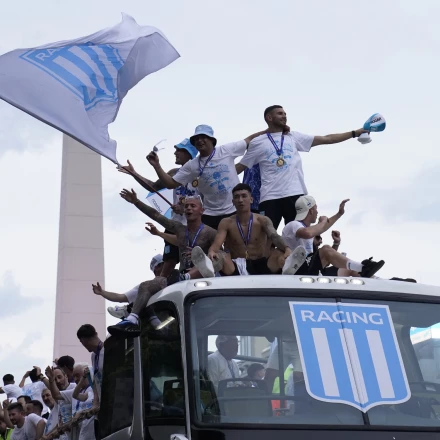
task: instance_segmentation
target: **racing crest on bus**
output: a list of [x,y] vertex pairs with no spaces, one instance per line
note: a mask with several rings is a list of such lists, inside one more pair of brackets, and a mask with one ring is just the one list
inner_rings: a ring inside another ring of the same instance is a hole
[[303,302],[289,302],[307,390],[313,398],[326,402],[341,403],[353,406],[364,412],[375,406],[387,404],[397,404],[407,401],[411,395],[389,308],[385,305]]

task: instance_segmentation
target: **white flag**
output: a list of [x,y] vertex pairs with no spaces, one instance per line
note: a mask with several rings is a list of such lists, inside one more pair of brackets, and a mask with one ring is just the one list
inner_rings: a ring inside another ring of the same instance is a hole
[[109,137],[107,125],[115,120],[122,101],[128,91],[147,75],[162,69],[177,59],[180,55],[161,32],[156,28],[148,26],[139,26],[132,17],[122,13],[122,22],[115,26],[98,32],[92,35],[73,40],[54,43],[36,48],[15,50],[0,57],[0,98],[31,115],[69,135],[96,152],[116,163],[116,142]]

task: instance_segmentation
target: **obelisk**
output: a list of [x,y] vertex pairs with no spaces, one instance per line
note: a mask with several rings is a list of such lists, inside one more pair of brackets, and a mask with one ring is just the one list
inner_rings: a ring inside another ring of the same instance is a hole
[[91,284],[99,281],[104,287],[104,251],[102,185],[101,160],[100,156],[68,136],[64,134],[63,141],[61,191],[58,255],[54,340],[54,358],[64,355],[70,355],[78,362],[90,362],[90,355],[80,343],[76,335],[77,329],[83,324],[92,324],[96,329],[102,341],[106,337],[105,319],[105,302],[103,298],[93,294]]

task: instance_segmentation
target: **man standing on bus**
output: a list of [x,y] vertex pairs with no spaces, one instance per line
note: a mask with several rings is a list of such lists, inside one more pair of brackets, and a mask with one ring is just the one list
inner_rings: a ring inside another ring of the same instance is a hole
[[260,214],[268,216],[271,220],[276,230],[283,217],[286,224],[294,220],[296,214],[295,203],[299,196],[307,194],[307,189],[305,184],[301,158],[298,152],[309,152],[311,148],[318,145],[339,143],[359,136],[367,130],[361,128],[350,132],[320,136],[314,136],[292,131],[286,134],[287,116],[282,106],[274,105],[265,109],[264,118],[268,126],[268,130],[251,141],[247,152],[236,167],[238,173],[259,163],[261,176],[261,190],[259,210]]
[[[295,248],[293,253],[282,237],[276,231],[271,221],[268,217],[252,213],[251,208],[252,201],[251,188],[246,184],[241,183],[235,186],[232,191],[232,200],[238,214],[224,219],[220,222],[217,234],[214,242],[209,249],[207,257],[201,248],[195,247],[192,253],[192,259],[195,265],[204,277],[214,277],[213,261],[218,261],[220,251],[224,243],[230,253],[230,257],[225,257],[220,274],[228,276],[233,275],[258,275],[283,273],[284,274],[293,274],[304,263],[306,256],[305,249],[300,246]],[[271,249],[269,258],[265,254],[269,240],[276,249]]]

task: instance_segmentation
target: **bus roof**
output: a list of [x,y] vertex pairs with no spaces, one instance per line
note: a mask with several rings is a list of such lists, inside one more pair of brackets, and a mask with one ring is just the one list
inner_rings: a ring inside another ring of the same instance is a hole
[[437,297],[440,296],[440,287],[409,282],[389,280],[364,278],[353,278],[314,276],[258,275],[260,276],[236,276],[218,277],[206,279],[199,279],[180,282],[167,287],[153,296],[149,303],[150,304],[160,300],[171,300],[171,296],[175,301],[177,291],[182,294],[182,300],[190,293],[198,290],[206,292],[213,290],[226,289],[224,290],[251,289],[261,290],[264,289],[318,289],[367,292],[384,292],[397,294],[401,293],[406,294],[429,296]]

